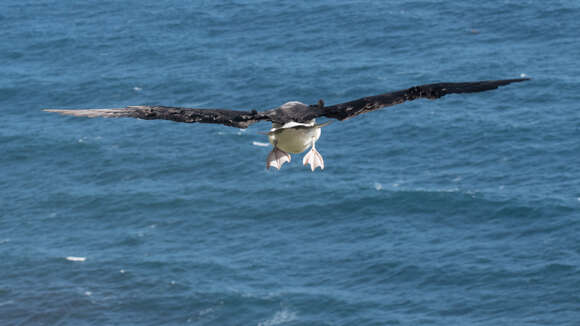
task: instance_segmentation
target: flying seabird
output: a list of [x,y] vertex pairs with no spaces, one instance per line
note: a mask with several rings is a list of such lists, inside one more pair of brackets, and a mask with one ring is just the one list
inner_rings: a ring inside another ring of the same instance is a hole
[[272,122],[272,127],[267,134],[269,141],[273,146],[273,150],[269,154],[266,161],[267,170],[272,166],[278,169],[285,163],[291,160],[290,153],[295,154],[301,153],[310,148],[309,152],[303,158],[303,165],[310,165],[312,172],[318,167],[324,170],[324,162],[322,156],[316,149],[315,144],[321,135],[321,128],[329,123],[317,124],[315,119],[321,117],[343,120],[368,112],[420,98],[437,99],[447,94],[480,92],[494,89],[511,83],[529,80],[529,78],[467,82],[449,82],[421,85],[402,90],[366,97],[343,103],[329,106],[325,106],[323,101],[319,100],[317,104],[309,105],[296,101],[288,102],[277,108],[259,112],[255,110],[248,111],[219,109],[170,107],[166,106],[130,106],[123,108],[99,109],[45,109],[45,111],[81,117],[105,117],[109,118],[128,117],[150,120],[159,119],[190,123],[214,123],[239,128],[246,128],[255,122],[268,121]]

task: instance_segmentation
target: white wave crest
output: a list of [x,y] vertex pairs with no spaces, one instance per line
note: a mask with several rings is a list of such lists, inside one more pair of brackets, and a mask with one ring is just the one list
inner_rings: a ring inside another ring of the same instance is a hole
[[272,318],[268,320],[258,323],[258,326],[272,326],[281,324],[286,323],[292,321],[296,319],[296,313],[294,312],[288,311],[287,309],[283,309],[283,310],[276,312]]
[[251,143],[255,146],[263,147],[267,147],[271,145],[268,143],[254,141]]

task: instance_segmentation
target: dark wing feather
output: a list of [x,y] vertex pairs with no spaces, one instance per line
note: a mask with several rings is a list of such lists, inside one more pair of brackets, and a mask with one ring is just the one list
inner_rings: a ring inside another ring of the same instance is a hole
[[[324,116],[341,120],[347,119],[363,113],[413,100],[420,98],[436,99],[448,94],[457,93],[467,93],[480,92],[494,89],[507,84],[529,80],[529,78],[470,82],[446,83],[440,83],[430,84],[412,87],[408,89],[367,97],[348,102],[325,107],[323,110],[318,110],[319,116]],[[313,105],[312,108],[317,107]]]
[[79,109],[75,110],[59,109],[46,109],[45,111],[81,117],[107,117],[111,118],[128,117],[151,120],[156,119],[172,120],[178,122],[195,123],[212,123],[241,128],[246,128],[250,125],[259,121],[265,120],[283,124],[291,121],[305,123],[322,116],[343,120],[367,112],[413,100],[420,98],[436,99],[450,93],[467,93],[491,90],[503,85],[528,80],[527,78],[505,80],[451,83],[440,83],[418,86],[403,90],[367,97],[344,103],[324,107],[322,100],[316,105],[307,106],[298,102],[290,102],[278,108],[262,112],[218,109],[185,108],[161,106],[131,106],[124,108],[102,109]]
[[192,123],[196,122],[201,123],[212,123],[241,128],[246,128],[251,124],[259,121],[269,119],[254,111],[244,111],[216,109],[183,108],[177,107],[155,106],[130,106],[125,108],[103,109],[78,109],[74,110],[52,109],[45,109],[45,111],[81,117],[106,117],[110,118],[129,117],[150,120],[158,119],[169,120],[179,122]]

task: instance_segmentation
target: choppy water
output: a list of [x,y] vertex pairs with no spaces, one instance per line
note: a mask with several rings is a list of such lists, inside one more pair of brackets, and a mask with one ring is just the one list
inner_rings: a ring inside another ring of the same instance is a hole
[[[435,1],[284,3],[269,1],[3,1],[0,5],[0,291],[0,324],[5,325],[438,325],[576,325],[580,324],[580,126],[579,3],[575,1]],[[299,155],[279,172],[265,169],[267,124],[255,125],[245,131],[221,126],[180,124],[166,121],[83,119],[41,113],[40,108],[114,107],[139,104],[269,109],[292,99],[314,104],[320,97],[330,104],[429,82],[516,78],[525,73],[534,80],[482,94],[452,95],[439,100],[411,102],[326,127],[317,147],[326,160],[326,170],[313,173],[301,165]]]

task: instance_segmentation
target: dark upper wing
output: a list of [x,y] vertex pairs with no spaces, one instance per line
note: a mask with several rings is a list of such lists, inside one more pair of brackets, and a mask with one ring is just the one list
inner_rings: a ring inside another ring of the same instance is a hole
[[52,109],[45,109],[45,111],[81,117],[106,117],[111,118],[128,117],[151,120],[156,119],[170,120],[178,122],[195,123],[212,123],[241,128],[246,128],[251,124],[268,118],[255,111],[242,111],[218,109],[209,109],[187,108],[159,106],[130,106],[125,108],[103,109],[78,109],[74,110]]
[[440,83],[430,84],[412,87],[408,89],[367,97],[348,102],[325,107],[323,110],[317,110],[319,115],[340,120],[347,119],[360,114],[386,107],[421,98],[436,99],[448,94],[457,93],[465,93],[480,92],[494,89],[507,84],[529,80],[529,78],[520,78],[518,79],[497,80],[489,81],[449,83]]
[[317,105],[307,106],[298,102],[290,102],[276,109],[262,112],[218,109],[185,108],[161,106],[131,106],[124,108],[102,109],[79,109],[75,110],[59,109],[46,109],[45,111],[83,117],[107,117],[111,118],[124,117],[130,117],[150,120],[159,119],[190,123],[212,123],[241,128],[245,128],[258,121],[265,120],[283,124],[292,121],[305,123],[315,118],[323,116],[343,120],[367,112],[419,98],[435,99],[451,93],[466,93],[486,91],[514,82],[529,80],[528,78],[457,83],[440,83],[418,86],[403,90],[363,98],[340,104],[324,107],[322,101]]

